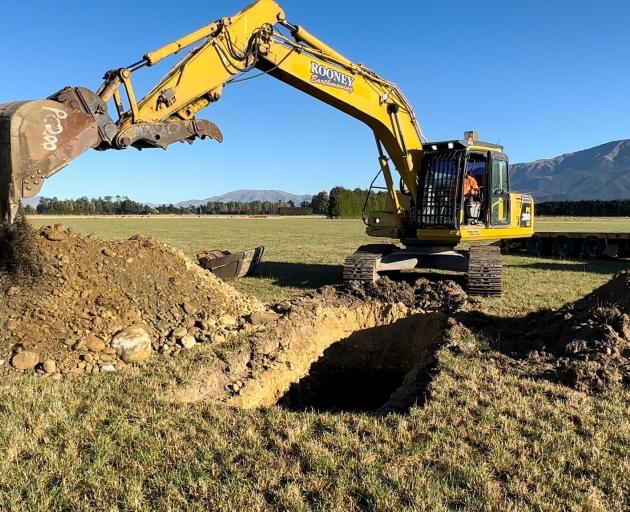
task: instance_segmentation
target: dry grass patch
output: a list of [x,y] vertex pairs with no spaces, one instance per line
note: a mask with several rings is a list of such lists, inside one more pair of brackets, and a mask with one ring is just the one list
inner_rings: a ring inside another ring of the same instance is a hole
[[622,510],[627,503],[630,435],[627,419],[630,401],[629,392],[615,388],[601,400],[543,381],[530,381],[505,372],[496,356],[470,341],[469,350],[464,354],[441,353],[441,370],[431,385],[431,400],[425,408],[414,408],[410,414],[379,417],[355,413],[290,412],[280,408],[246,411],[205,403],[181,406],[157,399],[167,383],[173,385],[186,374],[172,375],[170,365],[155,367],[152,376],[97,376],[61,384],[22,378],[3,386],[0,392],[0,443],[5,449],[0,465],[0,507],[13,510],[59,508],[80,510],[110,508],[133,510],[154,509],[249,509],[332,510],[420,508],[430,510],[585,510]]

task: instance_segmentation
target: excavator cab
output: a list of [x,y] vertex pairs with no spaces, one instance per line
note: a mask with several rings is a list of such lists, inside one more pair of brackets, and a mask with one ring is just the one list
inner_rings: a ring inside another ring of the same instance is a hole
[[[508,160],[501,146],[469,140],[456,140],[443,142],[429,143],[422,160],[418,184],[416,223],[418,229],[441,229],[458,230],[464,226],[503,226],[509,222],[510,205],[509,194]],[[474,188],[467,191],[467,181],[474,183]]]
[[[453,245],[464,243],[485,242],[511,238],[528,237],[533,234],[533,200],[530,195],[510,192],[509,159],[501,146],[480,141],[468,136],[463,140],[440,142],[427,144],[420,168],[416,201],[416,224],[418,239],[427,242],[433,241]],[[472,177],[477,189],[467,195],[464,181],[468,176]]]
[[[408,244],[415,236],[420,243],[435,242],[452,246],[468,240],[496,240],[506,238],[531,236],[533,230],[532,217],[533,201],[530,195],[511,193],[510,186],[508,158],[502,146],[480,141],[467,131],[464,139],[439,142],[429,142],[424,145],[417,178],[417,193],[412,197],[409,192],[396,191],[398,204],[409,214],[402,226],[393,210],[393,203],[389,201],[385,211],[372,212],[367,217],[367,234],[373,236],[405,239]],[[469,178],[475,185],[474,190],[467,192],[465,182]]]

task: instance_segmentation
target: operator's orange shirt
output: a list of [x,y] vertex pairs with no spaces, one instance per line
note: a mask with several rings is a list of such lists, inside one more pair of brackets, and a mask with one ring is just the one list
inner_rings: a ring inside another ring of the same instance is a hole
[[477,180],[470,174],[465,177],[463,187],[464,196],[470,196],[475,192],[479,190],[479,186]]

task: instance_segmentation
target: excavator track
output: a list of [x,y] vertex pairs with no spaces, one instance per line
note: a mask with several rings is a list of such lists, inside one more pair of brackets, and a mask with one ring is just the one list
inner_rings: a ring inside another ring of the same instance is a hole
[[377,270],[377,266],[380,260],[383,256],[392,252],[396,247],[388,244],[369,244],[359,247],[356,252],[345,259],[343,273],[343,278],[346,283],[354,281],[371,282],[376,282],[379,278]]
[[470,248],[467,279],[468,277],[468,295],[487,296],[501,296],[502,292],[502,264],[500,247],[496,246],[474,246]]

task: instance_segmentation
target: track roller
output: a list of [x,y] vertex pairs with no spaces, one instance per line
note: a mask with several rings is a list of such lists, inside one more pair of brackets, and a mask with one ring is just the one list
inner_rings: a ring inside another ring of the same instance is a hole
[[384,255],[388,254],[395,250],[396,246],[389,244],[368,244],[358,248],[356,252],[345,259],[343,273],[343,278],[346,283],[353,281],[376,282],[379,277],[377,269],[378,264]]
[[468,295],[487,296],[501,296],[502,292],[502,265],[500,247],[496,246],[472,246],[469,253],[468,274]]

